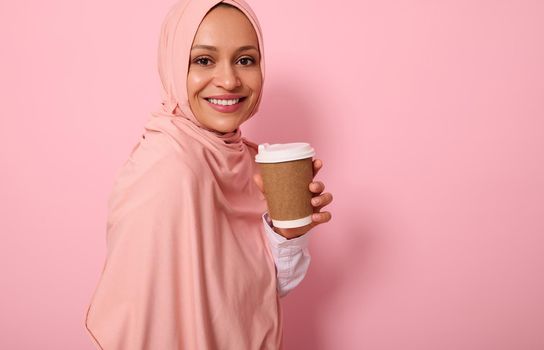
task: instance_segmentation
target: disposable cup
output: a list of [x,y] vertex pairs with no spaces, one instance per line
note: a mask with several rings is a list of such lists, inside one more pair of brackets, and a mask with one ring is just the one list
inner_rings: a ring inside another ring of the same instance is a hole
[[264,192],[267,202],[269,214],[275,227],[284,228],[294,228],[309,225],[312,221],[313,208],[311,204],[312,193],[308,188],[313,179],[313,157],[316,151],[307,143],[298,142],[296,143],[274,144],[263,143],[259,145],[255,159],[260,169],[264,187]]

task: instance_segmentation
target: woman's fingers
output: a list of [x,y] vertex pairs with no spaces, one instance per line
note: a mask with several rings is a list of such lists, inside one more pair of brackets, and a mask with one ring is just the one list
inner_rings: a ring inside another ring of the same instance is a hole
[[312,198],[311,200],[312,206],[314,206],[318,210],[331,203],[333,199],[333,197],[331,193],[324,193],[320,195]]
[[322,160],[318,159],[315,159],[313,162],[313,176],[315,177],[319,171],[323,166],[323,164]]
[[331,220],[332,216],[333,215],[329,212],[318,212],[320,213],[316,213],[312,214],[312,219],[313,223],[318,224],[326,223],[327,222]]
[[309,186],[309,190],[314,193],[320,193],[325,189],[325,185],[320,181],[314,181],[316,182],[311,182]]

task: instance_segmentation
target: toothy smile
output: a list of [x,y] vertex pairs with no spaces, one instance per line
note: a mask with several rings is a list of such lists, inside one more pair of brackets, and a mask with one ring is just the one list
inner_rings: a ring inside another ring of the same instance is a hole
[[214,104],[219,105],[228,106],[236,104],[240,101],[240,98],[234,99],[215,99],[207,98],[206,100],[211,103]]

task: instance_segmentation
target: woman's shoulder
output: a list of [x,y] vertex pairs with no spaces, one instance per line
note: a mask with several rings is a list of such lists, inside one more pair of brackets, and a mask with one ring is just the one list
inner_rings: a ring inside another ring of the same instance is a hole
[[191,183],[197,177],[188,156],[183,149],[174,147],[166,135],[159,132],[145,132],[140,139],[132,149],[126,161],[122,166],[117,175],[116,184],[123,183],[127,184],[142,183],[152,183],[155,188],[172,186],[174,184]]
[[199,187],[199,180],[189,163],[179,150],[174,147],[159,133],[150,133],[146,132],[134,147],[127,159],[115,176],[108,200],[108,222],[113,223],[131,214],[145,216],[157,214],[157,207],[166,212],[178,208],[181,204],[194,198],[198,195]]

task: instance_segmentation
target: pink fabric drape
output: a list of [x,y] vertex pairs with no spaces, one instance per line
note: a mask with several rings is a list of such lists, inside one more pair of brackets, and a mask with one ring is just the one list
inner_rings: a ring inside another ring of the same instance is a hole
[[[252,176],[257,170],[254,160],[256,145],[243,138],[239,129],[228,134],[219,134],[200,125],[190,110],[187,99],[186,82],[190,48],[199,24],[209,9],[221,1],[197,0],[177,3],[169,12],[162,27],[159,49],[159,71],[163,87],[163,107],[146,122],[144,134],[117,175],[108,203],[107,236],[107,256],[99,282],[87,311],[86,327],[96,346],[104,350],[247,349],[280,349],[282,340],[281,309],[277,292],[275,267],[263,230],[261,216],[266,210],[266,201],[252,180]],[[243,0],[224,1],[242,10],[253,24],[259,40],[262,73],[264,78],[262,35],[255,15]]]

